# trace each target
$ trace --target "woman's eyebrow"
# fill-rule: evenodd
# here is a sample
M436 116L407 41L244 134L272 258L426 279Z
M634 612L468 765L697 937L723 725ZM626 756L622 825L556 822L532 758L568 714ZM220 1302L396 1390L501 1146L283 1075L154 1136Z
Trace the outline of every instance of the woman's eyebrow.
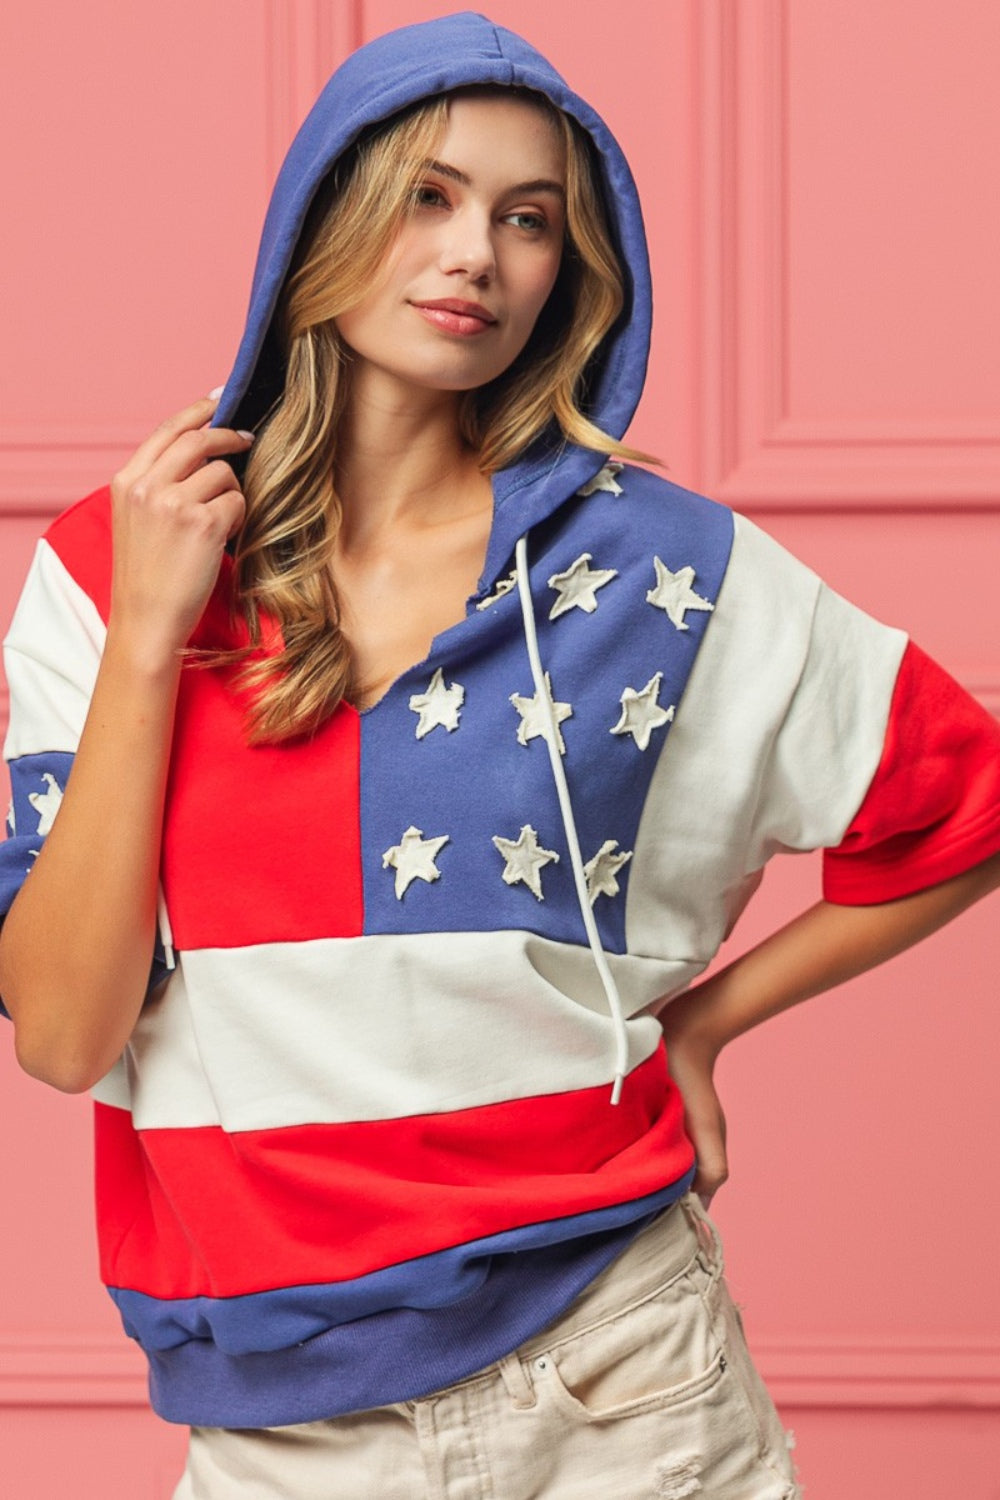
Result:
M564 186L555 180L545 179L535 179L513 185L506 191L507 195L514 196L527 193L550 192L565 202L566 195ZM472 180L467 174L456 168L435 159L428 159L424 164L424 169L433 172L466 186L472 186Z

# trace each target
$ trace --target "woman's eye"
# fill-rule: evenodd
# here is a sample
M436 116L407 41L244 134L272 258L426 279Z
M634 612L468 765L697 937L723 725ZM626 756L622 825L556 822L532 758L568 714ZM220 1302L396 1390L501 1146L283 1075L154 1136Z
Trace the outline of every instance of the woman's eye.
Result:
M548 226L545 218L540 214L530 211L518 211L507 216L508 222L512 222L519 228L531 232L541 232Z
M442 190L433 184L421 184L416 188L414 196L418 206L439 206L446 203L446 198Z

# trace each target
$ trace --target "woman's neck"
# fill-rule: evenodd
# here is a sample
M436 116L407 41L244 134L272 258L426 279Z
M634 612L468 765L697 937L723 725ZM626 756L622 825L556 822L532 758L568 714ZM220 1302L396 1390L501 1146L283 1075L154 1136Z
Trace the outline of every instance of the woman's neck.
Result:
M355 707L370 707L400 674L426 658L434 638L463 619L483 566L492 516L490 480L479 470L475 455L462 441L458 426L459 397L452 393L421 391L408 394L380 381L375 389L352 390L347 415L338 432L335 481L342 514L331 560L343 633L350 650Z
M462 518L466 512L482 509L489 501L489 483L479 471L475 456L462 441L458 421L459 395L453 392L422 391L420 401L386 383L367 381L364 389L352 389L349 406L339 426L336 457L336 488L342 511L340 547L364 546L389 529L438 525Z

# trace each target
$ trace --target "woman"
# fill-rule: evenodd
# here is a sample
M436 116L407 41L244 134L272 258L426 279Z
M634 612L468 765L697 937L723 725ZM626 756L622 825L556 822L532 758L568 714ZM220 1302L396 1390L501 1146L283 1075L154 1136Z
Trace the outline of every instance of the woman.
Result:
M1000 880L1000 776L994 723L904 637L859 614L740 517L618 460L645 369L650 299L641 221L628 169L607 130L529 45L466 14L381 38L338 71L293 145L269 211L244 340L220 403L196 402L149 437L110 486L57 520L41 545L8 641L14 827L5 847L0 982L25 1068L61 1089L95 1091L102 1270L126 1324L148 1352L155 1409L194 1428L182 1495L600 1495L758 1497L796 1494L779 1424L749 1360L701 1204L725 1176L722 1120L711 1077L721 1046L760 1020L905 948ZM719 946L775 848L826 848L826 901L679 1000Z

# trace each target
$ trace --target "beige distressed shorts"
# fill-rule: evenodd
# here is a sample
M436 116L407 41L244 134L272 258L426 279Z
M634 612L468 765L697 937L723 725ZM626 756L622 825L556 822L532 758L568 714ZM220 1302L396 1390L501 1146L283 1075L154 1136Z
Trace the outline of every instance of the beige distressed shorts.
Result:
M420 1400L298 1426L244 1430L193 1428L188 1463L174 1500L519 1500L790 1500L799 1495L781 1422L747 1352L740 1319L724 1284L719 1236L692 1196L661 1214L552 1326L485 1371Z

